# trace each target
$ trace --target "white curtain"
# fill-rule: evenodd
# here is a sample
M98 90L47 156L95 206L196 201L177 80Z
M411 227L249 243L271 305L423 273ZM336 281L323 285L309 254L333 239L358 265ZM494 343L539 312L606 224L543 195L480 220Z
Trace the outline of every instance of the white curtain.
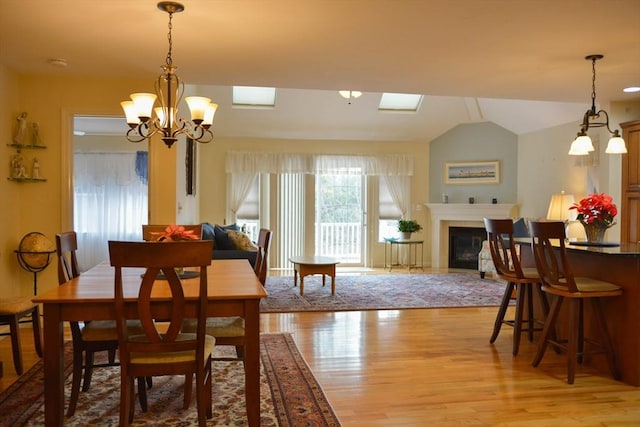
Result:
M239 209L251 190L253 183L258 175L257 173L237 173L231 175L231 182L229 196L229 205L230 213L227 217L227 223L235 223L237 219L237 213Z
M108 260L108 240L141 240L141 225L147 222L148 202L148 191L145 177L138 176L136 172L136 153L76 153L74 159L74 229L78 235L78 260L80 269L84 271L101 262Z
M410 184L408 176L382 176L381 178L385 181L392 199L402 213L402 217L405 218L410 211Z
M384 175L391 176L397 175L408 176L413 176L413 157L403 154L394 154L373 156L369 155L325 155L276 153L234 152L228 152L226 160L226 172L231 174L246 173L264 173L277 174L281 173L330 174Z

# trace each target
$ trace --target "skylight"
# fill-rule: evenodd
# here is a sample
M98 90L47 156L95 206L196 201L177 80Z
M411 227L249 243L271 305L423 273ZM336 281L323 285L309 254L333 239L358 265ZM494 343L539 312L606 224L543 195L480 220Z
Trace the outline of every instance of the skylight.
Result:
M400 111L417 111L424 95L416 94L386 93L383 93L379 106L379 110Z
M250 107L275 107L275 97L276 89L272 87L262 87L240 86L233 86L233 106Z

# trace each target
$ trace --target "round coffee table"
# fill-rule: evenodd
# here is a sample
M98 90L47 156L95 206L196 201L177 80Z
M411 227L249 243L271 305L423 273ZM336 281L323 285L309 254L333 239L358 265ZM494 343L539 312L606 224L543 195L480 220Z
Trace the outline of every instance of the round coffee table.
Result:
M288 259L294 266L294 286L297 286L297 282L298 274L300 277L300 295L304 295L304 277L309 275L322 274L322 283L324 287L326 274L331 277L331 294L335 296L335 285L336 265L340 262L333 258L321 256L293 256Z

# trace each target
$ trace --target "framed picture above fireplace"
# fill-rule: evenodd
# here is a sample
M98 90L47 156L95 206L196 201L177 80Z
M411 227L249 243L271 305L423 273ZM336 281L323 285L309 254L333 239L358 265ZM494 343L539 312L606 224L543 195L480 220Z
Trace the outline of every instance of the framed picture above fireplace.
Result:
M498 184L500 181L500 161L480 161L478 162L449 162L445 163L445 168L444 172L445 184L459 184L463 185L474 184Z

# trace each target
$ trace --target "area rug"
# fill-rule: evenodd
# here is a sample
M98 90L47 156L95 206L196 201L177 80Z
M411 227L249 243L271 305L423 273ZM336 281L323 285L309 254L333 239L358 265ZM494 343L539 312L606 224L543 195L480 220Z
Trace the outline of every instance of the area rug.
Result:
M340 426L339 421L319 385L289 334L262 334L261 342L261 426ZM43 397L43 362L39 362L23 375L11 386L0 394L0 426L44 426ZM117 426L119 401L119 367L95 369L89 392L81 392L75 416L65 419L65 426ZM154 377L153 386L148 392L149 411L143 414L137 404L133 426L183 426L198 425L195 400L188 410L182 410L184 377ZM213 417L206 425L215 426L247 426L244 393L244 373L242 362L214 361ZM65 347L65 373L67 377L64 394L68 397L70 392L71 345ZM216 347L217 356L230 355L231 347Z
M478 274L460 273L449 273L445 274L385 274L363 275L336 275L336 296L331 296L330 278L327 277L326 286L322 287L322 277L318 275L305 277L304 296L300 296L299 287L293 287L293 277L268 277L265 287L269 296L261 301L261 312L342 311L423 308L499 306L506 285L499 281L487 278L481 279Z

